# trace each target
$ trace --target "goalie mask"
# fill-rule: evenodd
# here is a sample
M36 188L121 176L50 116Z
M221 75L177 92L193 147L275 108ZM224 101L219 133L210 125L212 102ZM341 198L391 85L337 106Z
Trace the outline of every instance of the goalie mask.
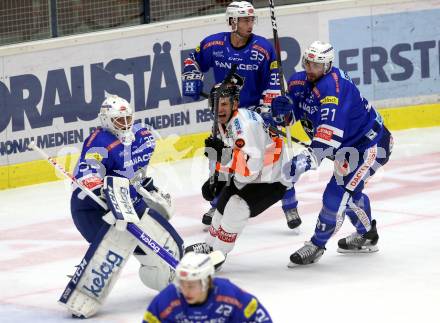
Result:
M302 66L305 70L306 61L324 64L324 74L326 74L330 71L335 55L333 47L331 44L319 41L314 41L304 52L302 59Z
M226 21L228 26L232 26L232 23L234 23L236 27L238 23L238 19L241 17L253 17L255 25L257 22L257 18L255 15L255 9L251 3L246 1L233 1L233 2L229 4L226 10ZM237 30L232 30L235 31Z
M118 137L119 140L124 144L130 144L134 139L134 134L132 133L133 119L133 110L129 103L124 99L115 95L113 95L106 98L102 104L100 110L99 115L101 122L102 127L108 130Z
M178 288L180 288L180 281L201 281L202 286L202 290L206 291L209 287L210 281L213 277L215 272L214 265L211 259L207 254L190 252L185 254L177 266L175 271L176 275L175 283Z

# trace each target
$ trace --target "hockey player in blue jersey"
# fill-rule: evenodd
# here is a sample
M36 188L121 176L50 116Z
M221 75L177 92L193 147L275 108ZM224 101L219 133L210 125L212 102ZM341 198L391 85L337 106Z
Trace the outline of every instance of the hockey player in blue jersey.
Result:
M336 233L341 226L346 214L355 227L356 232L338 241L338 251L342 253L369 252L377 251L378 234L376 227L376 221L372 220L369 197L363 193L365 183L379 168L388 162L392 149L393 140L391 134L383 124L382 117L361 95L358 89L345 72L332 65L334 58L334 48L328 43L315 41L305 50L302 61L305 71L294 73L288 82L288 95L275 98L272 103L272 110L274 117L282 117L292 115L294 120L301 120L303 125L307 125L307 131L311 136L311 149L296 156L292 159L291 172L294 183L303 172L318 167L326 156L334 160L334 173L323 194L323 205L319 215L314 234L309 242L290 256L290 266L310 264L319 260L325 250L325 246L330 237Z
M240 93L240 108L246 108L259 112L265 121L271 121L270 106L272 99L280 94L280 88L276 55L272 45L266 38L253 34L253 28L256 21L255 10L251 3L244 1L234 1L226 8L226 21L232 32L223 32L211 35L202 40L200 44L196 49L184 62L184 71L182 75L182 93L198 101L203 88L203 74L212 68L214 73L215 83L221 83L233 65L237 64L237 73L245 80L244 85ZM302 223L297 210L297 203L294 188L290 188L281 202L289 228L294 229ZM207 225L211 224L218 196L211 202L212 207L204 216L202 222Z
M137 124L133 125L133 109L126 100L117 96L110 96L102 103L99 114L102 126L98 128L85 140L80 157L73 174L77 180L96 195L104 199L102 192L104 177L109 176L123 177L130 180L130 194L133 205L139 219L135 219L139 227L178 259L183 255L183 241L168 221L171 214L171 200L169 195L156 188L151 177L146 176L147 167L155 147L155 140L151 132ZM75 188L71 197L71 212L75 226L90 245L87 252L60 299L60 303L65 306L76 316L89 317L95 314L115 283L122 268L132 253L140 263L139 275L143 283L150 288L160 290L172 280L175 272L153 252L145 253L137 245L137 241L125 230L126 224L115 218L112 212L103 209L79 188Z
M176 268L176 274L175 283L170 285L163 290L153 299L144 315L143 323L176 322L186 323L207 322L228 322L257 323L272 322L269 314L257 298L241 289L225 278L214 278L214 265L207 254L186 253Z

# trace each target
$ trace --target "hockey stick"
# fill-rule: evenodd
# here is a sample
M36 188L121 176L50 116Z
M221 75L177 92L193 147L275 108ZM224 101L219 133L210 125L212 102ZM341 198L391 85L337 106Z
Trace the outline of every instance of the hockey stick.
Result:
M217 137L218 127L218 110L219 100L218 96L217 96L214 91L213 110L214 117L213 119L212 136L213 138ZM237 68L237 64L233 64L230 70L224 79L221 83L217 91L221 91L224 87L226 84L230 82L233 75L236 72ZM215 185L218 180L219 174L216 170L216 162L215 160L210 166L212 174L210 176L209 181L211 185ZM209 95L202 93L202 96L209 98Z
M138 240L149 249L153 251L173 269L177 266L178 262L171 254L136 225L132 223L127 223L127 230ZM107 204L86 187L82 184L51 157L47 154L32 141L28 146L28 147L40 154L43 157L54 167L79 188L83 191L99 205L105 210L109 210ZM214 264L214 266L224 261L225 257L222 252L217 250L209 254L209 256Z
M269 0L269 4L271 15L271 19L273 34L276 53L277 62L279 73L279 80L281 88L281 93L283 96L286 95L285 78L282 66L281 57L281 52L280 43L278 35L276 19L275 15L274 0ZM292 142L289 122L288 119L288 114L285 117L285 125L288 148L292 148Z

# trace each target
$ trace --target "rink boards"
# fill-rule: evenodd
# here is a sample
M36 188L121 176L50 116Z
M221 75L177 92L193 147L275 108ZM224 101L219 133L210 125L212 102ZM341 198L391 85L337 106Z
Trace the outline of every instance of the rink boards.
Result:
M210 128L212 122L205 101L193 102L180 94L180 76L183 60L202 38L210 34L226 30L223 14L178 21L148 25L9 46L0 48L0 168L0 190L58 179L52 169L33 152L26 148L32 139L50 155L57 156L70 170L75 162L82 142L99 123L97 117L100 104L107 93L115 93L128 99L135 108L137 121L152 125L160 138L153 162L163 162L199 155L203 140ZM312 41L318 39L332 42L338 53L335 64L346 70L357 84L364 96L380 109L390 130L440 125L440 111L438 86L440 75L439 55L440 51L439 27L440 9L438 1L375 1L344 1L288 6L277 9L277 19L283 52L283 65L287 76L300 68L301 51ZM268 9L258 11L259 20L255 33L271 38L272 32ZM209 91L212 80L211 74L205 79L205 91ZM304 133L296 125L293 132L305 141Z

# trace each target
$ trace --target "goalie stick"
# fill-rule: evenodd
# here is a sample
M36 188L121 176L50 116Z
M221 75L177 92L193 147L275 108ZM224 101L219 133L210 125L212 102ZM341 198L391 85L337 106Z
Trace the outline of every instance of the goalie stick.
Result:
M142 249L146 247L154 252L173 269L175 269L178 262L175 258L134 223L127 223L127 231L131 233L136 239L142 243ZM105 210L110 210L106 203L97 196L90 190L79 182L75 177L65 170L63 166L57 163L55 159L46 154L43 150L36 145L35 142L31 142L28 147L40 154L47 161L63 175L83 191L99 205ZM211 258L214 264L224 261L224 255L220 252L213 252Z

